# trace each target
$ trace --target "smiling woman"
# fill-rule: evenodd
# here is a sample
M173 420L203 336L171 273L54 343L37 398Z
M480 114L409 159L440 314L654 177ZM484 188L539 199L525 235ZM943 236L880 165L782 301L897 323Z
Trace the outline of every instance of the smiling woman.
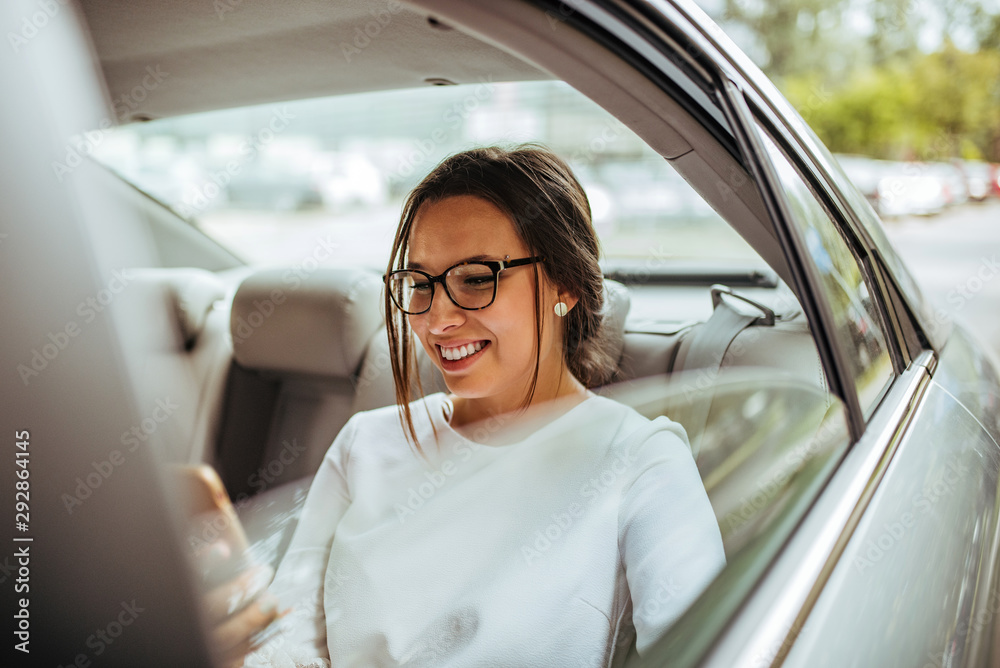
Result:
M385 296L397 405L355 414L334 442L313 482L298 527L270 589L287 607L313 601L312 611L286 622L285 634L250 657L250 665L306 664L327 657L335 665L454 665L547 665L554 655L574 665L611 665L624 658L633 643L641 654L677 619L725 564L721 534L682 427L663 416L650 421L632 409L587 390L606 378L610 364L600 339L604 288L587 197L565 162L539 146L474 149L446 159L408 196L395 240ZM411 400L412 333L440 372L449 391Z
M567 165L555 155L535 147L522 147L516 150L478 149L461 153L443 162L408 196L388 266L397 270L434 263L433 270L475 259L543 258L528 269L498 274L495 286L511 284L495 297L490 310L482 314L439 301L422 314L386 319L396 381L396 396L409 434L414 435L408 409L412 355L408 348L408 327L412 327L431 359L439 365L451 390L458 383L479 400L477 409L461 401L456 407L458 425L528 407L537 394L540 401L581 393L585 387L605 382L612 364L599 344L603 287L598 245L586 195ZM444 357L444 350L472 343L484 347L475 356L457 364ZM465 340L482 329L487 336ZM563 316L556 316L556 304L562 304ZM473 365L478 367L475 374L462 373Z
M994 620L1000 580L1000 383L997 368L960 324L952 328L934 312L887 241L879 218L784 99L690 0L516 0L340 0L232 1L225 13L200 0L124 4L115 0L68 2L30 42L0 54L0 75L12 104L0 105L4 152L0 194L0 305L11 321L0 346L5 431L31 434L31 616L32 664L82 665L95 656L85 641L131 601L144 612L100 653L105 665L226 665L259 648L251 662L284 666L735 666L1000 665ZM183 521L188 490L165 474L174 464L214 466L244 527L248 546L228 545L215 525ZM0 34L16 34L38 12L37 1L0 2ZM474 149L536 141L550 148Z

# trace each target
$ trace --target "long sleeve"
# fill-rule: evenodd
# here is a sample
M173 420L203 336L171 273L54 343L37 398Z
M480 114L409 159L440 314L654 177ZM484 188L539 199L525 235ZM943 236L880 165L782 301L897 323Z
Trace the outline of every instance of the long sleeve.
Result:
M725 565L725 556L718 524L687 442L686 436L681 426L662 417L641 429L627 446L631 462L630 477L623 486L619 512L619 547L632 600L637 650L641 656L690 605Z
M294 608L283 620L280 634L246 659L245 665L249 668L268 666L286 668L329 665L323 602L325 574L336 527L352 502L347 473L348 462L356 434L357 419L356 415L343 428L324 458L309 490L299 521L288 548L277 569L269 591L279 599L280 609Z

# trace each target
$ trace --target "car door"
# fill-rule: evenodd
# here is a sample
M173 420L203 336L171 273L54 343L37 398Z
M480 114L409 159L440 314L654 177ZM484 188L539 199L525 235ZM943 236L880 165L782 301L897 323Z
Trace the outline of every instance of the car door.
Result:
M708 656L707 665L980 665L990 657L995 613L1000 607L996 594L997 443L979 418L989 415L982 407L995 405L995 376L963 332L955 333L937 352L888 287L897 282L880 263L874 243L867 247L849 215L842 215L838 204L851 200L810 169L812 160L784 122L734 84L727 92L745 133L744 149L753 152L760 181L774 198L773 215L786 221L792 249L799 246L806 276L829 306L837 348L830 358L853 387L862 422L860 436L786 553L776 562L774 573L791 585L772 589L776 597L765 605L750 600L742 618ZM854 315L868 309L880 329L859 332ZM899 377L881 385L886 359L878 350L883 342ZM855 261L853 272L837 271L838 258L848 266ZM866 280L843 283L850 273ZM807 536L815 540L811 550L804 547ZM814 549L827 540L830 551ZM788 555L803 557L797 566ZM759 594L769 591L766 580Z
M978 418L988 416L981 402L964 402L958 397L983 395L981 387L991 385L988 365L974 363L981 355L962 330L957 330L937 353L927 346L907 362L910 320L897 311L897 365L904 364L903 374L914 372L916 392L905 404L881 406L879 411L906 406L907 415L879 439L867 431L857 446L881 450L884 471L846 542L834 566L812 586L816 597L799 614L774 657L790 665L843 665L861 660L882 665L983 665L992 651L993 617L1000 605L996 598L996 519L998 456L996 440ZM780 186L789 202L804 201L812 206L789 206L790 217L804 230L840 227L842 234L861 246L847 220L833 213L832 197L826 211L819 201L825 197L819 184L812 196L804 194L805 178L792 169L788 158L765 133L760 133ZM849 341L842 341L847 358L865 375L872 373L869 340L852 349ZM859 406L867 416L864 388L858 385ZM891 296L883 294L884 314L892 309ZM868 256L868 275L873 277L875 264Z

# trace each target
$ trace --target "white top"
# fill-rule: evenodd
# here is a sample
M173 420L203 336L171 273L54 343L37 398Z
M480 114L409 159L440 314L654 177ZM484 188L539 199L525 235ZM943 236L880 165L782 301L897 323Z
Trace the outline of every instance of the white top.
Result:
M270 588L284 606L296 605L281 635L247 660L247 666L323 666L329 656L333 666L608 666L623 658L634 635L641 655L690 604L726 563L719 529L681 426L663 417L651 422L627 406L599 396L589 397L516 444L486 446L459 435L446 421L452 405L442 393L412 404L414 426L428 461L419 458L405 439L395 406L354 415L336 438L313 481L297 529Z

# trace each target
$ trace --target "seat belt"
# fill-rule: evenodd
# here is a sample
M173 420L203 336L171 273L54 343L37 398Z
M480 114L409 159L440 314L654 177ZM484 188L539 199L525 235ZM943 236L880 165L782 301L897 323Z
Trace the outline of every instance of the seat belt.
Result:
M702 368L714 382L728 349L736 337L746 328L755 325L774 326L777 317L772 309L746 297L735 293L729 286L717 284L711 287L713 314L695 333L685 356L675 367L673 371L691 371ZM694 402L686 427L693 455L697 459L702 435L705 429L712 402L711 394L705 400ZM738 299L758 309L764 315L740 313L723 299L723 294Z

